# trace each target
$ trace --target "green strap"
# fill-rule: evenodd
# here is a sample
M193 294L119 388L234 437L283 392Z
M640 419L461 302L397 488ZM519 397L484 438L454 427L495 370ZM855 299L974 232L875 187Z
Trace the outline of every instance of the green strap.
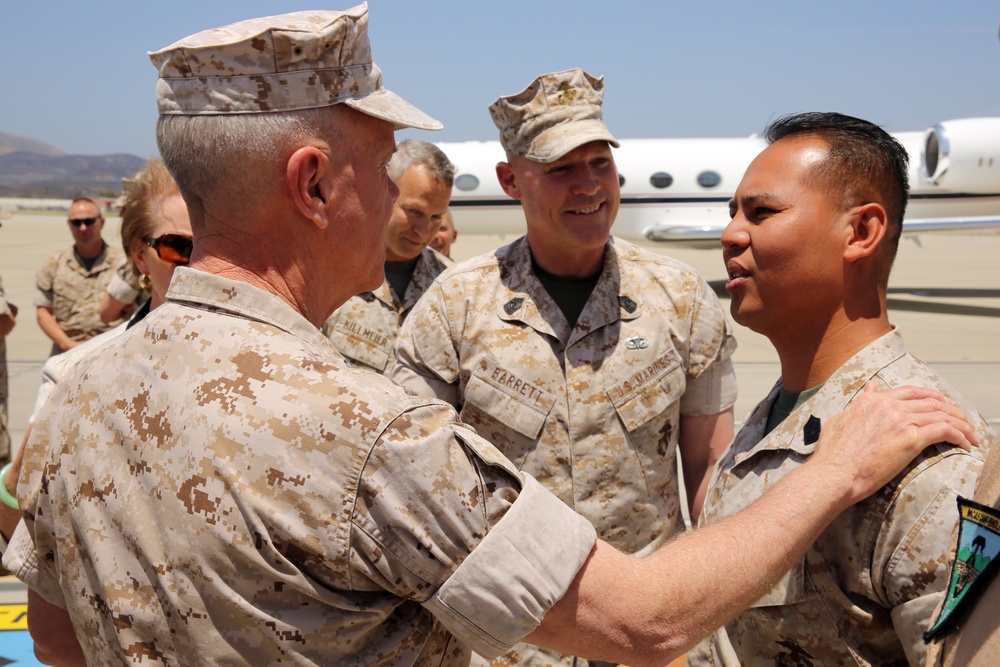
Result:
M8 492L6 483L9 473L13 466L13 462L9 462L0 469L0 501L1 501L8 506L16 510L20 510L17 498L12 495Z

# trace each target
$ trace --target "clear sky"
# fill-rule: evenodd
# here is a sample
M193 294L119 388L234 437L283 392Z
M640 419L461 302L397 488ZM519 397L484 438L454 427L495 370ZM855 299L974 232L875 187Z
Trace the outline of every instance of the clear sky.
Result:
M538 74L579 66L606 79L605 113L610 127L618 137L745 136L760 130L773 117L797 111L830 110L868 118L893 131L922 129L947 118L1000 115L1000 4L995 0L840 0L836 2L768 1L584 0L370 0L373 57L384 73L386 86L445 123L444 132L401 134L440 142L497 138L485 107L500 95L518 92ZM155 70L145 55L192 33L248 18L323 7L322 3L269 0L178 0L156 3L140 0L0 0L0 131L43 141L71 154L131 153L144 158L155 154Z

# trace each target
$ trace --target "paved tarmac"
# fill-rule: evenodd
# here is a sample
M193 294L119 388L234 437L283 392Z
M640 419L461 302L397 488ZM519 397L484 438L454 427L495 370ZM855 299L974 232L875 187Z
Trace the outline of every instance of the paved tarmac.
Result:
M963 394L1000 430L1000 241L1000 235L924 235L917 241L903 239L891 279L889 308L892 322L902 330L910 351L934 367ZM12 441L20 444L40 381L40 371L51 345L36 323L32 301L35 273L49 255L72 243L63 215L24 214L5 220L0 231L0 272L8 300L20 307L17 326L6 341L10 384L9 415ZM741 393L735 409L740 421L775 382L780 371L777 358L766 338L736 326L739 347L734 357ZM658 245L650 247L694 266L713 284L720 284L726 276L719 251L674 249ZM452 253L456 259L466 259L510 241L514 237L474 236L461 229ZM4 607L24 601L24 589L8 578L0 578L0 646L21 633L3 633L5 611L16 616L20 607ZM118 218L108 218L104 234L107 242L118 245Z

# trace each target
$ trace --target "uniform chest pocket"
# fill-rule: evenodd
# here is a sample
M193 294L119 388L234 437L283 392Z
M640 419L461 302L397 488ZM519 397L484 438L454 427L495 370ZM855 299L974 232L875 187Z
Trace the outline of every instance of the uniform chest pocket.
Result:
M393 349L388 337L375 331L366 329L348 321L341 320L337 322L329 338L340 353L351 360L359 362L381 373L385 371L390 363L394 358Z
M521 376L503 368L490 359L483 359L478 363L467 384L464 396L465 404L488 416L505 427L513 430L530 439L534 439L539 436L545 421L555 402L555 397Z
M678 403L686 387L686 380L684 371L675 352L670 351L646 366L638 369L611 387L606 392L626 429L632 433L658 416L669 416L672 406Z

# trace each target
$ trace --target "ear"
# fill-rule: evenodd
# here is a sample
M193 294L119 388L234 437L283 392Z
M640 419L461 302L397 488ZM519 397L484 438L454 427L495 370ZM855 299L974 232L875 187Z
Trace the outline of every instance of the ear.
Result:
M141 275L148 275L149 273L148 265L145 258L144 248L148 247L141 241L135 238L130 245L130 252L132 259Z
M873 255L876 251L886 234L888 221L886 211L879 203L869 203L853 208L849 213L850 235L844 251L844 261L852 262Z
M320 229L324 229L330 224L329 216L330 204L333 193L330 181L331 164L328 154L317 146L302 146L289 157L286 167L286 185L293 204L302 216L310 220Z
M505 162L498 162L495 168L498 180L504 192L514 199L521 199L520 189L517 177L513 169L509 163Z

